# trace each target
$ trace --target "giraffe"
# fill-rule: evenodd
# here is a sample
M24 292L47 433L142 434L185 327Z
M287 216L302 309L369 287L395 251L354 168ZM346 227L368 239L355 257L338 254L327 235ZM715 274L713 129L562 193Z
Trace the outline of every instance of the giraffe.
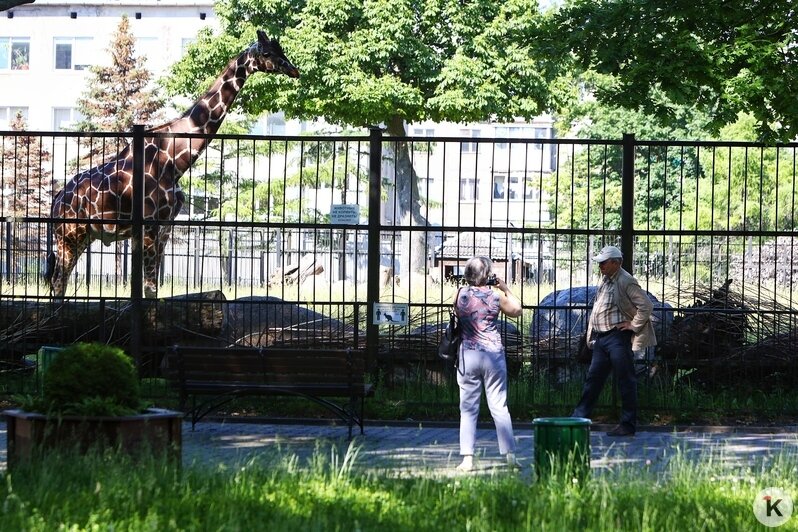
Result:
M299 70L287 59L277 39L269 39L262 30L257 30L257 41L231 60L207 92L201 97L180 117L168 123L145 131L156 133L185 133L210 135L206 137L176 138L145 137L144 166L144 221L173 221L184 204L184 195L178 183L180 177L192 166L219 128L235 98L249 76L256 72L281 73L293 78L299 78ZM132 218L133 193L132 186L133 152L130 144L108 161L74 176L54 198L52 206L52 234L55 241L54 249L47 256L45 278L49 283L53 295L62 300L66 291L67 280L79 257L94 240L101 240L105 246L132 237L132 225L125 221ZM164 250L171 233L171 225L145 224L143 239L143 273L145 298L157 297L157 278Z

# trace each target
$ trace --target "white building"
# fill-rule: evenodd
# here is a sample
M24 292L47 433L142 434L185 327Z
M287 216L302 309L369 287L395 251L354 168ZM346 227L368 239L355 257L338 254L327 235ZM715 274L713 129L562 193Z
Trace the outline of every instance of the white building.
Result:
M147 57L147 66L157 78L175 61L180 58L187 44L193 40L200 29L208 26L215 27L217 22L211 1L157 0L153 1L111 0L77 3L54 0L37 0L34 4L21 5L0 13L0 130L5 129L19 109L26 117L29 129L41 131L60 130L76 121L76 102L87 87L88 66L108 61L107 49L123 15L129 16L132 34L137 38L136 52Z

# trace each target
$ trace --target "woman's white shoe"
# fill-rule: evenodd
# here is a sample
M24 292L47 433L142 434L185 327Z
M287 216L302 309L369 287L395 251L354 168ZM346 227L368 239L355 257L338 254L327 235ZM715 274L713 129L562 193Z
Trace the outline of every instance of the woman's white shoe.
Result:
M461 463L457 466L456 470L467 472L473 470L473 456L469 455L464 455Z

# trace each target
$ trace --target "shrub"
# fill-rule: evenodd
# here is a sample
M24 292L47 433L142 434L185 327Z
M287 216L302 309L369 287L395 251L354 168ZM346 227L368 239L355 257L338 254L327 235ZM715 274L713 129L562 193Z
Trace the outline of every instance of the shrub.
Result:
M43 376L43 396L33 403L36 410L62 414L85 415L130 415L141 411L144 407L141 398L137 374L131 358L118 347L97 343L76 343L64 349L55 358Z

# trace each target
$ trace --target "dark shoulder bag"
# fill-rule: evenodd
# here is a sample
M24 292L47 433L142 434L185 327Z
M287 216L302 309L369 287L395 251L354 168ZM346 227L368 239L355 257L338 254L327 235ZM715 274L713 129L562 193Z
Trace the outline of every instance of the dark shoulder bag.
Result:
M456 368L459 360L459 352L462 341L462 335L461 326L456 311L456 305L460 292L459 288L450 313L450 320L443 334L438 350L438 356L447 363L452 363Z

